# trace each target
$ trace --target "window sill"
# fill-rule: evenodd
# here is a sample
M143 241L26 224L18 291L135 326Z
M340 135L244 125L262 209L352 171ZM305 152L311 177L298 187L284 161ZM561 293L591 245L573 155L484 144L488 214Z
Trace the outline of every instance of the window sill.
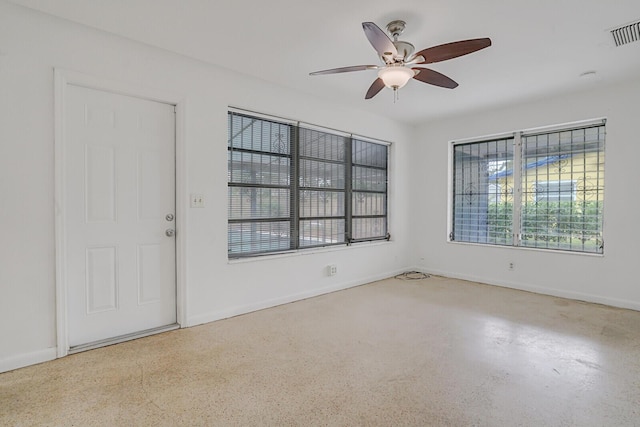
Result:
M360 242L356 244L308 249L295 250L278 253L253 256L233 259L228 259L226 264L240 264L259 261L268 261L276 259L304 256L325 253L338 252L360 248L367 248L392 244L394 243L394 241L378 240L379 241L364 242Z
M605 254L603 252L602 254L586 252L569 251L560 249L556 249L538 248L522 246L503 245L491 244L477 243L467 242L463 242L447 240L447 243L455 245L470 246L484 247L500 249L507 250L520 250L567 255L573 255L593 257L600 258L604 258Z

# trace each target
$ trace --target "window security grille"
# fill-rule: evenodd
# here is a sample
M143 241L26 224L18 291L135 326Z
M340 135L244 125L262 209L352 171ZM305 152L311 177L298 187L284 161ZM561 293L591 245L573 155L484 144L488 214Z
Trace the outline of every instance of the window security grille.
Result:
M228 216L229 220L228 241L228 254L255 253L274 250L285 250L290 247L291 223L291 197L290 178L292 163L291 158L291 126L244 116L229 114L228 121L229 142L228 147Z
M458 145L454 146L453 191L453 240L458 241L504 245L513 243L513 181L504 178L512 176L514 157L514 138Z
M383 239L387 237L387 146L325 131L298 126L229 111L228 118L228 253L230 258L314 247L344 244L360 241Z
M601 125L570 130L532 135L523 135L522 142L523 169L521 178L522 196L522 229L521 246L554 249L583 252L602 253L602 236L604 189L604 146L605 126ZM542 186L541 182L549 183L546 187Z
M300 128L299 151L299 231L300 235L299 242L301 247L321 246L341 243L345 242L346 227L345 206L346 191L345 178L345 151L349 141L346 137L308 129Z
M451 241L519 246L603 254L604 152L605 126L603 122L563 130L532 133L518 133L509 138L453 145L453 211Z
M352 143L352 184L352 241L364 240L387 235L387 147L381 145L355 139Z
M532 188L536 202L572 201L576 201L576 180L563 180L559 181L538 181L532 184Z

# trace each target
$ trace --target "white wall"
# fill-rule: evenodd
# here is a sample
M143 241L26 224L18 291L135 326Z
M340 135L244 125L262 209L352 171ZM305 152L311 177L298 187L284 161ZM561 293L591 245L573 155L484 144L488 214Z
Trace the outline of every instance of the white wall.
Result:
M149 90L157 88L174 93L184 100L184 138L186 157L186 193L203 193L206 201L205 209L188 209L187 198L177 201L185 207L187 227L179 231L186 240L186 326L193 325L389 276L405 269L408 264L408 200L400 189L407 185L408 175L398 173L409 160L409 135L405 127L384 118L342 108L338 101L334 104L157 49L32 11L0 0L0 223L3 227L0 250L0 372L55 357L54 129L54 66ZM226 112L229 105L295 119L393 142L390 183L392 242L355 245L351 247L231 263L227 259L227 210ZM338 264L338 275L331 277L325 276L325 266L330 263Z
M0 372L55 357L54 146L54 66L132 86L171 92L184 99L185 190L204 194L207 204L205 209L188 209L187 199L178 200L185 207L187 227L179 231L186 240L186 327L387 276L413 266L430 272L517 288L640 309L640 288L635 271L640 252L633 229L640 206L636 163L640 153L636 127L640 80L600 89L585 88L583 92L499 110L493 110L425 124L412 131L407 126L306 95L16 6L0 0L0 223L3 227L0 249ZM392 148L390 195L392 242L234 262L227 262L226 112L229 105L304 121L395 142ZM447 148L450 140L597 117L607 117L605 236L606 245L604 257L447 243ZM338 263L339 274L328 278L323 271L328 263ZM515 263L515 271L507 271L508 262Z
M412 188L412 227L418 239L412 241L413 264L424 270L443 275L623 307L640 309L640 282L636 268L640 261L640 247L635 227L638 223L640 207L640 191L638 175L638 160L640 156L640 142L638 136L638 100L640 96L640 78L622 84L598 88L587 86L579 93L551 98L503 109L491 110L425 124L416 129L414 147L411 158ZM605 256L582 255L535 250L447 243L448 141L594 118L607 117L605 151L605 221L604 228ZM515 263L514 271L508 271L509 262Z

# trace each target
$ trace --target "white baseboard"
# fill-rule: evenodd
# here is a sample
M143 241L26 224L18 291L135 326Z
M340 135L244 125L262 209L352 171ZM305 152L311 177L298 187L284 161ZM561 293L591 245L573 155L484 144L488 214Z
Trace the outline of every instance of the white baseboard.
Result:
M187 320L186 327L194 326L239 315L288 303L316 296L350 288L391 277L406 271L407 269L397 270L386 273L363 278L353 281L329 286L285 296L254 303L238 306L190 317ZM57 359L57 347L52 347L45 349L11 356L0 360L0 373L5 372L40 363Z
M415 270L430 274L458 279L476 282L484 284L531 292L546 295L587 302L601 304L619 308L630 309L640 311L640 302L620 299L586 293L558 289L517 282L500 280L490 280L472 275L461 274L454 272L439 270L427 269L420 267L415 267Z
M189 317L185 326L190 327L236 316L301 300L370 283L379 280L388 278L409 270L403 269L386 273L370 276L353 281L315 289L293 294L244 305L237 306Z
M32 365L56 359L57 355L57 351L56 347L54 347L36 351L33 352L20 354L8 357L9 358L0 359L0 372L5 372Z
M243 305L189 317L185 326L190 327L280 305L358 286L388 278L407 271L419 271L429 274L447 277L541 294L601 304L616 307L640 311L640 302L631 301L578 292L555 289L517 282L489 280L477 276L415 266L363 278L353 281L329 286L254 303ZM57 355L56 346L46 349L15 355L0 360L0 373L56 359Z

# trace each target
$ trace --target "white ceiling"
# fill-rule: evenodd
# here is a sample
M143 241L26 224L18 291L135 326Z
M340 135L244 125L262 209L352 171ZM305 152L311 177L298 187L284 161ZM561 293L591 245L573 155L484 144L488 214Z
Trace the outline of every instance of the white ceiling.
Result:
M640 19L640 0L395 0L319 0L314 2L297 0L12 0L18 4L253 76L281 85L408 123L416 123L437 117L544 97L552 93L576 91L589 86L606 84L640 75L640 42L615 48L609 29ZM429 66L455 80L461 85L452 91L411 80L399 93L399 99L394 105L392 92L386 88L372 100L364 100L365 93L376 76L375 70L333 75L309 76L309 72L336 67L379 63L375 52L364 35L360 22L373 21L383 28L394 18L407 21L407 28L401 38L414 44L417 50L444 43L471 38L490 37L494 45L479 52ZM581 73L597 71L595 78L580 78Z

